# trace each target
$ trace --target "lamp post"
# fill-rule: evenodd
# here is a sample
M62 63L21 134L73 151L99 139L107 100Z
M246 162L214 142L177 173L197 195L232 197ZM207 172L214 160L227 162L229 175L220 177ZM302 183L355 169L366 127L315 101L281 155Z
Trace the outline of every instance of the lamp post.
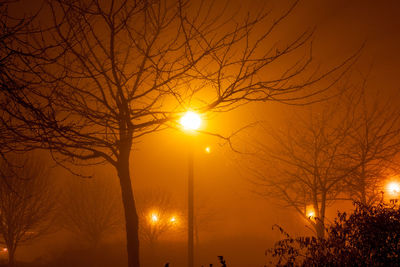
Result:
M188 157L188 267L194 267L194 196L194 157L193 140L193 136L189 136ZM183 129L192 133L200 127L201 123L201 119L199 115L193 112L189 111L181 118L180 123L183 127Z

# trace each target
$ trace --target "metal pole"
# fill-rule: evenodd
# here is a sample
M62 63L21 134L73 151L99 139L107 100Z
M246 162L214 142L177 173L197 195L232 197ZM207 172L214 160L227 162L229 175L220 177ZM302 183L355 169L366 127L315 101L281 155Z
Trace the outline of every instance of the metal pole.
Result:
M193 198L194 192L194 159L193 136L189 136L188 159L188 267L194 267L194 196Z

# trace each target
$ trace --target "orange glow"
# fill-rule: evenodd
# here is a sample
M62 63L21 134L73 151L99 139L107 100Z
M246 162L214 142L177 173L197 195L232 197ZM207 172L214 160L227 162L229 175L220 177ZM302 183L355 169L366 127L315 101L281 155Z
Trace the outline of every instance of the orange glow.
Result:
M310 205L306 207L306 216L310 219L315 219L315 211L313 207L313 206Z
M173 215L170 219L171 224L172 223L176 223L177 221L176 217L174 216Z
M206 147L205 150L206 153L210 153L211 152L211 148L210 147Z
M398 182L392 181L394 182L390 182L387 186L387 189L390 194L394 195L398 195L400 192L400 186Z
M2 250L3 252L7 252L9 250L7 248L3 248Z
M156 213L152 213L151 215L151 219L150 217L152 223L155 223L159 221L159 218L157 214Z
M199 115L191 111L189 111L181 118L180 123L186 131L187 130L196 130L200 127L201 123L201 119Z

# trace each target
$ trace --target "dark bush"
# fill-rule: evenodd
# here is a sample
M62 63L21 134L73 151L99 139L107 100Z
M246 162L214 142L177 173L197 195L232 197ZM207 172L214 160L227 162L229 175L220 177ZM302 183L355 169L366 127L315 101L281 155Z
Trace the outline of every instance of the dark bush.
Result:
M273 248L267 250L266 255L272 255L273 259L272 263L278 266L385 266L400 266L400 211L398 207L390 207L384 204L380 204L376 206L367 206L357 202L355 210L349 217L346 213L339 213L333 224L327 230L327 239L318 239L314 237L310 237L292 238L284 232L282 228L278 228L286 235L286 238L277 242Z

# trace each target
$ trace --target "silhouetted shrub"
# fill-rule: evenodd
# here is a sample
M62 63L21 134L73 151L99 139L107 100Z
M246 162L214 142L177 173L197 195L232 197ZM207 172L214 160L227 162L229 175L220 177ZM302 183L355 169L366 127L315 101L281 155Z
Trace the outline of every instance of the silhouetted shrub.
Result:
M376 206L367 206L360 203L356 203L356 210L349 216L345 213L339 213L333 224L327 230L327 239L319 239L312 237L291 238L283 229L279 227L282 233L286 234L286 238L277 242L273 248L267 250L266 255L272 255L274 260L273 264L280 266L291 266L295 265L302 266L400 266L400 211L398 207L390 207L384 204L380 204Z

